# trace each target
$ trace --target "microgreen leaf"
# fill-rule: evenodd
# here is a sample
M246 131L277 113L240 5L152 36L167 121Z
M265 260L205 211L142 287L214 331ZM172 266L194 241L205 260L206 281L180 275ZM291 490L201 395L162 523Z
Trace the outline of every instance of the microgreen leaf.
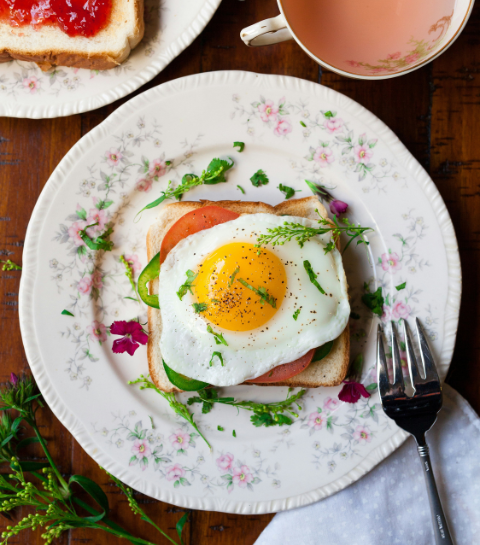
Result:
M366 293L362 295L362 302L375 314L379 316L383 315L384 298L382 294L382 288L381 286L373 293Z
M195 313L199 314L207 310L208 306L206 303L194 303L192 304Z
M193 282L196 278L198 275L198 273L195 273L191 270L187 270L186 274L187 278L187 279L184 284L182 284L177 292L177 296L178 296L181 301L185 295L188 292L193 293L191 288L194 286Z
M243 279L238 279L238 282L244 286L252 291L260 297L260 302L262 305L266 302L276 309L276 300L273 296L269 295L265 287L256 288L247 282Z
M240 271L240 267L238 265L235 270L233 272L230 278L229 283L230 288L233 284L235 280L235 277L238 273Z
M265 172L261 169L259 169L250 179L251 183L256 187L260 187L261 185L265 185L269 183L269 179Z
M278 187L279 190L285 194L285 199L287 200L294 196L295 194L295 189L294 189L291 187L281 184Z
M222 345L228 346L228 342L224 339L223 334L214 332L214 331L209 323L207 327L207 332L213 335L214 335L215 341L217 345L224 344Z
M312 284L323 294L325 294L324 290L318 282L317 279L318 275L314 272L312 267L309 261L307 260L306 259L303 263L305 269L307 273Z
M221 353L217 351L216 351L214 352L213 353L210 362L209 362L211 367L212 366L214 357L217 357L219 360L220 358L221 366L225 366L224 365L223 357ZM217 344L219 344L218 342Z
M242 153L245 147L245 143L243 142L236 141L233 143L233 147L239 147L238 152Z

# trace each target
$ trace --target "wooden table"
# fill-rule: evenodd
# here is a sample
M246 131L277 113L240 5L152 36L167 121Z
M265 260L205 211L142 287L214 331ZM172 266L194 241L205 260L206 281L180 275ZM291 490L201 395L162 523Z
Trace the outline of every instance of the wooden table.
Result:
M322 70L292 41L270 47L247 49L239 38L240 30L251 23L278 14L276 0L224 0L211 22L195 42L151 82L135 93L182 76L214 70L231 69L290 75L320 83L343 93L357 101L375 114L391 128L430 174L440 191L452 217L458 239L463 267L464 287L457 345L447 382L461 392L480 413L480 208L480 1L475 7L469 23L456 43L440 58L411 74L391 80L372 82L350 80ZM78 140L131 97L90 113L50 120L0 119L0 259L10 258L21 263L23 242L30 215L43 186L61 159ZM49 441L49 447L62 472L83 474L104 485L113 508L112 517L136 535L162 543L157 534L131 514L127 502L49 410L45 408L41 417L42 432ZM241 516L209 512L192 512L185 533L186 545L252 544L273 515ZM20 272L2 272L0 276L0 326L1 381L8 380L11 371L18 373L28 368L18 324L18 293ZM159 525L175 538L175 524L183 510L137 495L145 510ZM84 543L117 545L125 542L90 531L77 530L63 537L58 543ZM43 543L38 532L19 536L8 543L26 544Z

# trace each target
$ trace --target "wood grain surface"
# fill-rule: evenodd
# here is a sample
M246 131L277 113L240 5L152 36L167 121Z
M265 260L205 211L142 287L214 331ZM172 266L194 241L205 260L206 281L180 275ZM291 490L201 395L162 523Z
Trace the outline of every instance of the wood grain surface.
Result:
M444 198L453 220L460 248L464 283L458 340L447 382L463 394L476 410L480 409L480 239L480 1L475 7L471 18L462 35L446 53L432 63L409 75L385 81L369 82L346 79L320 69L293 41L269 47L247 49L239 38L240 30L256 21L276 15L278 11L276 0L224 0L211 22L196 41L151 82L135 93L181 76L213 70L230 69L290 75L320 83L343 93L360 103L374 113L394 131L432 177ZM70 117L50 120L0 119L0 258L21 263L23 242L28 222L36 201L45 183L61 159L78 140L132 96L96 111ZM62 472L84 474L103 485L113 508L112 518L136 535L160 543L167 543L130 512L127 502L47 408L41 413L41 431L49 441L49 447ZM240 516L209 512L192 512L184 534L186 545L251 545L273 516ZM11 371L18 373L28 368L18 325L18 296L20 272L0 272L0 381L7 380ZM138 499L155 522L175 538L175 524L184 511L137 494ZM97 532L77 530L63 536L57 543L74 544L116 545L124 542ZM10 540L12 544L30 545L43 543L38 532L24 534ZM6 525L1 519L0 530Z

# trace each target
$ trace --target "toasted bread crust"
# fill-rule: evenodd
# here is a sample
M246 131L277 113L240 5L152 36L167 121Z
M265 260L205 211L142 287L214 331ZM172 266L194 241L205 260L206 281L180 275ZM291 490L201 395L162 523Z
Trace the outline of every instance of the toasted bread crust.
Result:
M187 213L205 206L214 205L233 211L239 214L270 213L276 215L294 215L313 219L318 218L316 208L322 217L328 217L327 211L321 202L315 197L307 197L300 199L291 199L274 206L259 202L239 201L185 201L169 204L161 210L156 222L150 228L147 235L147 253L149 262L158 253L163 238L173 224L181 217ZM343 381L348 371L350 347L350 336L348 325L343 333L334 341L334 345L329 355L322 360L312 363L301 373L290 379L276 383L254 384L260 386L282 386L312 388L322 386L337 386ZM161 313L156 309L148 307L149 338L147 352L150 377L158 388L167 392L182 392L178 388L171 384L166 376L158 349L161 333ZM158 278L150 284L150 293L158 293Z
M43 72L55 66L64 66L95 70L104 70L116 67L127 59L131 52L142 39L144 34L144 0L133 0L135 17L133 30L126 38L124 47L118 51L105 51L93 54L75 48L76 42L76 37L70 38L68 47L55 47L52 43L47 49L27 51L22 47L3 47L0 43L0 63L16 60L36 62ZM9 23L0 23L5 26ZM23 39L19 35L18 40Z

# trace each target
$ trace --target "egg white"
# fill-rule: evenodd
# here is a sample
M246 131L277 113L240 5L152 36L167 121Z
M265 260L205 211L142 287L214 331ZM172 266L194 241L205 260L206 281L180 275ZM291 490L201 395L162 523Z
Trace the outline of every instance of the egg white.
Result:
M245 332L227 331L212 323L213 331L223 334L228 346L216 344L214 336L207 331L208 321L200 314L195 313L192 306L195 298L188 292L180 302L176 292L185 281L188 268L198 273L200 264L216 249L231 242L257 243L258 234L267 233L267 229L281 226L286 220L317 228L318 223L301 217L280 217L269 214L244 215L237 219L191 235L181 241L168 255L161 268L159 280L159 299L162 324L160 348L164 360L175 372L218 386L232 386L262 375L280 364L292 362L310 350L337 338L346 327L350 313L346 280L341 255L336 249L325 255L324 248L330 240L330 235L314 236L302 248L293 240L280 246L265 246L284 263L287 280L287 288L285 298L273 318L261 327ZM304 260L309 260L326 295L322 294L310 281L303 265ZM222 352L224 365L216 357L210 365L213 352ZM296 322L292 315L301 307L301 311Z

